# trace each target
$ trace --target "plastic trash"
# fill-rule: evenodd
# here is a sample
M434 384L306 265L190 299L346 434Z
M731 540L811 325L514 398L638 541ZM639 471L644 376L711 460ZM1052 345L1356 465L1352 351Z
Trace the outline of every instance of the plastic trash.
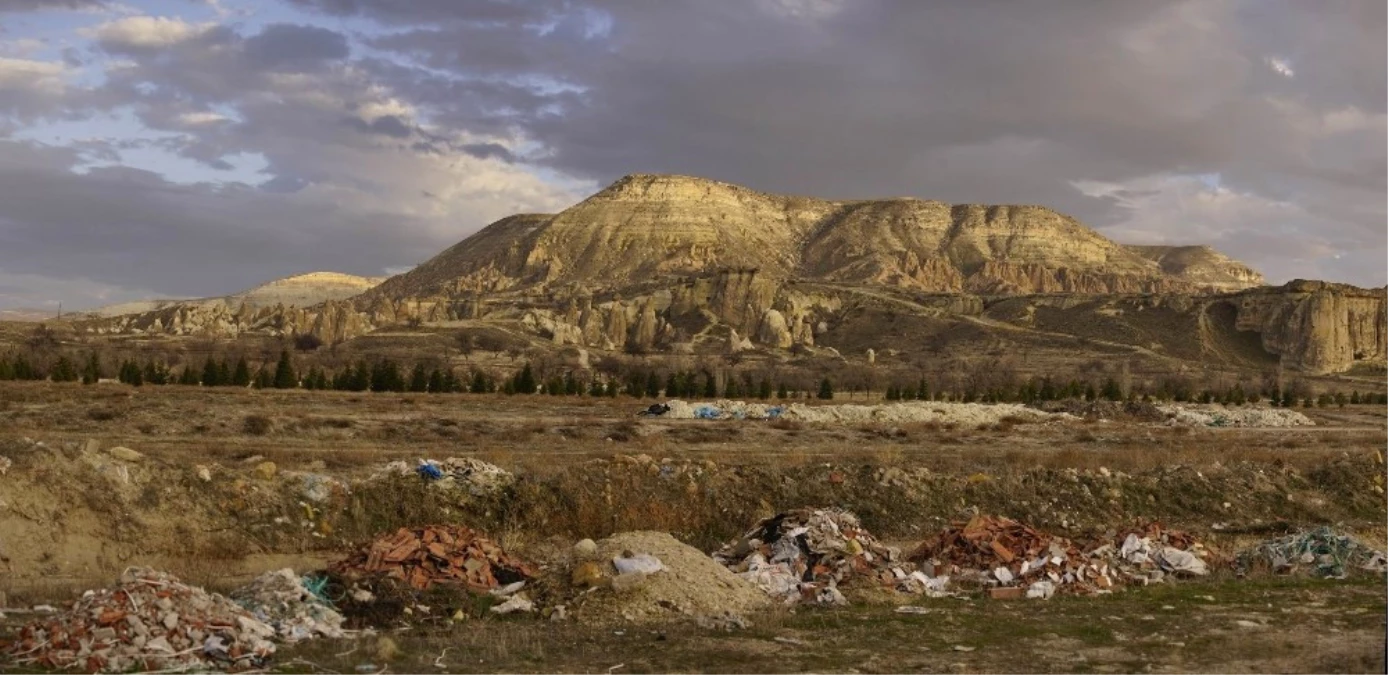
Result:
M657 558L648 554L639 554L628 557L613 557L613 563L619 574L631 574L635 573L652 574L666 569L662 562Z
M438 480L444 477L443 471L436 465L426 462L422 462L416 467L416 472L423 478L427 480Z

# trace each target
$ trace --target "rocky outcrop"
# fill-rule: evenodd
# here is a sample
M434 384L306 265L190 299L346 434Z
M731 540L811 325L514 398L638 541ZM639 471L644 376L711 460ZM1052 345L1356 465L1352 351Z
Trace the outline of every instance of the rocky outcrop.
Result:
M1176 279L1220 291L1231 291L1260 286L1265 283L1263 276L1251 268L1230 258L1207 246L1151 246L1125 245L1127 249L1144 258L1156 262L1164 274Z
M1363 289L1352 286L1325 282L1297 280L1280 287L1244 291L1230 299L1239 307L1235 326L1241 330L1253 330L1259 332L1264 349L1279 356L1285 367L1312 373L1328 373L1345 371L1358 362L1381 362L1388 357L1388 289Z

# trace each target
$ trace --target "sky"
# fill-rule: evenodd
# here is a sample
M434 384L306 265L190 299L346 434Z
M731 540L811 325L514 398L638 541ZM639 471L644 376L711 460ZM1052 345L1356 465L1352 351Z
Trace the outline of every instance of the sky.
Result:
M1388 23L1383 0L1003 1L867 0L0 0L0 307L83 308L137 299L223 295L279 277L321 269L373 276L404 271L507 214L560 211L627 173L676 173L709 177L768 191L841 199L910 196L960 203L1042 204L1072 215L1119 243L1210 245L1261 270L1272 284L1305 277L1381 287L1388 281Z

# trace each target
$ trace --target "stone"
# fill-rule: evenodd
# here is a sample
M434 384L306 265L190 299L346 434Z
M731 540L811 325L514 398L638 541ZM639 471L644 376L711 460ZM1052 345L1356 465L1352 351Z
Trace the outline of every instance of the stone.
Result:
M137 462L143 459L144 455L139 452L129 448L121 446L117 446L106 450L107 454L116 459L128 462Z
M271 480L276 476L278 469L276 463L269 461L265 461L256 465L253 471L256 477L265 480Z
M573 548L574 557L580 560L587 560L595 557L598 550L596 543L591 538L586 538L577 542Z
M603 584L606 576L603 572L602 567L596 562L589 561L582 563L575 567L571 574L571 583L577 587L595 587Z

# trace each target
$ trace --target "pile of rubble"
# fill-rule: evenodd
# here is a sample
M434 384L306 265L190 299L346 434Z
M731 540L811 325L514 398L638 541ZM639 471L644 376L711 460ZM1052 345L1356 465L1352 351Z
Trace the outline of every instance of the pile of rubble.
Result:
M995 424L1006 418L1031 422L1070 419L1075 417L1064 413L1052 413L1017 404L988 404L915 401L874 405L839 404L815 405L796 403L776 405L721 399L705 403L691 403L679 400L668 401L664 406L668 409L660 413L648 409L647 414L677 419L749 420L788 419L814 423L845 424L875 423L894 424L925 422L971 426Z
M1288 409L1252 406L1231 408L1220 405L1164 405L1158 406L1167 416L1166 426L1201 427L1279 427L1314 426L1315 422L1300 412Z
M440 489L462 489L474 496L484 496L498 492L514 484L516 480L515 475L496 465L471 457L449 457L443 460L419 459L414 467L402 460L391 461L371 477L377 479L387 476L402 476L416 474Z
M392 534L380 537L361 548L348 558L330 566L329 572L349 582L368 580L395 579L420 592L436 584L455 585L479 592L487 592L501 585L533 578L537 572L531 565L510 555L480 533L463 526L436 525L419 528L402 528Z
M1305 568L1321 578L1345 578L1350 570L1365 570L1381 575L1388 571L1388 556L1351 536L1337 533L1328 527L1322 527L1314 530L1305 531L1277 539L1269 540L1239 552L1235 557L1235 566L1242 574L1262 567L1276 573L1292 573Z
M935 537L922 543L907 557L929 573L948 572L952 577L976 580L985 585L1014 590L993 592L996 597L1021 596L1048 597L1064 586L1074 589L1093 587L1105 588L1113 585L1103 565L1091 565L1079 549L1067 539L1043 533L1009 518L976 514L969 522L945 529Z
M81 670L89 672L168 671L220 669L245 669L263 666L276 649L271 640L276 630L225 597L185 585L172 575L145 568L126 569L115 588L87 591L70 610L34 620L21 628L14 640L2 649L12 664L22 669Z
M838 588L849 578L862 578L890 588L919 592L940 588L940 582L914 572L909 566L901 564L896 550L881 543L863 528L854 514L842 510L806 508L779 514L761 521L743 536L713 554L714 559L772 596L790 603L805 601L827 604L845 604L846 600Z
M1119 532L1113 542L1106 541L1086 551L1068 539L1044 533L1009 518L977 514L966 523L957 524L917 547L907 558L920 565L928 576L943 571L958 579L973 581L990 588L991 596L1001 598L1021 597L1046 598L1057 592L1093 593L1103 591L1123 582L1144 584L1161 581L1169 574L1207 575L1205 547L1185 532L1163 529L1157 522Z
M245 586L233 592L230 597L260 620L273 628L280 639L290 643L317 637L339 638L344 636L342 628L344 617L334 609L330 603L309 587L308 583L290 568L264 573Z

